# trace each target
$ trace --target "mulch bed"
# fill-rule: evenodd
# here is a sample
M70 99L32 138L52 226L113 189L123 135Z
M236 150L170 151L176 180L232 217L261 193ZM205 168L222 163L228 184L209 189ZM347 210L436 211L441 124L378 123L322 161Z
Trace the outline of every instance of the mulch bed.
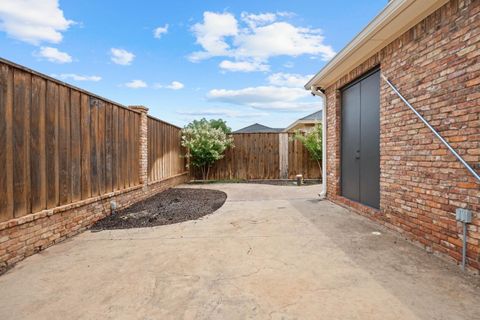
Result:
M118 211L94 224L91 229L96 230L122 229L148 227L172 224L190 220L194 220L214 212L222 206L226 200L227 196L224 192L215 190L205 189L181 188L173 188L134 204L127 208Z

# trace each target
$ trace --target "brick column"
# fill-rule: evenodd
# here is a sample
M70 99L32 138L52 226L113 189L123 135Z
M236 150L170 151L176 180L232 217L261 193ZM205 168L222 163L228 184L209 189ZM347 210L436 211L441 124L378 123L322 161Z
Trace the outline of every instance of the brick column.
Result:
M139 135L140 133L139 140L139 176L140 184L147 185L148 181L148 120L147 116L148 114L148 108L144 106L129 106L130 109L137 111L141 113Z

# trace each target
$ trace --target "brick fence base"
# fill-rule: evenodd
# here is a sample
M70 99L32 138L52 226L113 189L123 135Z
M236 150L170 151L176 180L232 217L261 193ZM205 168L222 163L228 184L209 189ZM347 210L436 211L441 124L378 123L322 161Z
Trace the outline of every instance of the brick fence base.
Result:
M146 185L140 185L123 190L110 193L63 206L43 211L23 217L0 223L0 275L17 262L46 248L84 231L97 221L111 214L111 202L115 201L117 209L124 208L155 194L182 183L188 181L188 174L184 173L163 180L150 183Z

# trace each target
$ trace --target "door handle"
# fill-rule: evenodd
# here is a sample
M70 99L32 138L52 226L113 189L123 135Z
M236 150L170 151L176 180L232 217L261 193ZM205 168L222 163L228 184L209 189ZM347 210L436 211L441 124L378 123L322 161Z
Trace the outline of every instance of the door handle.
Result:
M360 150L356 150L355 155L355 159L360 159Z

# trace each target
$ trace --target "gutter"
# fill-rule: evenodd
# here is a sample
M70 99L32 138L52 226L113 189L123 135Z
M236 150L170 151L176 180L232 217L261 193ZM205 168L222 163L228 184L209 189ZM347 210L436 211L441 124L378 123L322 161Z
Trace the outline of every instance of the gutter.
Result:
M327 189L327 181L326 158L326 133L327 129L326 112L326 97L324 93L321 89L319 90L313 86L310 89L313 96L319 96L322 100L322 191L318 194L321 199L326 199Z
M311 79L305 84L304 88L309 91L312 86L320 86L325 89L332 84L386 46L416 24L442 6L446 4L449 0L391 0L380 13L337 54Z

